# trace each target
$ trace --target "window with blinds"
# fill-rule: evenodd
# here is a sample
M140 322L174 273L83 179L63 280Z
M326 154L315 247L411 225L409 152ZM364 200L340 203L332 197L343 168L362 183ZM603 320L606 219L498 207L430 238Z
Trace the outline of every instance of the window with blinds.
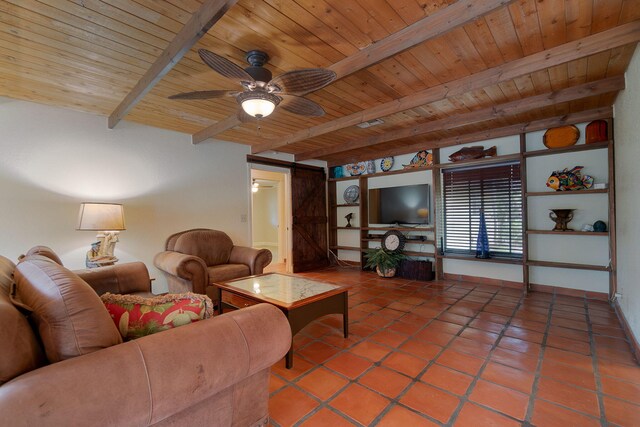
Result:
M481 210L484 213L489 243L490 255L521 258L523 249L522 195L520 163L512 163L478 168L460 168L443 170L443 194L444 246L445 252L461 254L476 254Z

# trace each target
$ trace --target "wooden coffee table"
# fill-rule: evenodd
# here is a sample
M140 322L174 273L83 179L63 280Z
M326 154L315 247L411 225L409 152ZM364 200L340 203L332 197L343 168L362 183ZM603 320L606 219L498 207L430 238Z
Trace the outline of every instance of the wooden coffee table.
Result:
M222 314L224 307L237 309L260 303L270 303L282 310L289 322L292 334L292 344L286 356L286 366L289 370L293 365L293 336L311 322L324 315L337 313L343 315L343 327L344 337L348 338L348 288L302 277L277 273L268 273L216 284L220 303L220 310Z

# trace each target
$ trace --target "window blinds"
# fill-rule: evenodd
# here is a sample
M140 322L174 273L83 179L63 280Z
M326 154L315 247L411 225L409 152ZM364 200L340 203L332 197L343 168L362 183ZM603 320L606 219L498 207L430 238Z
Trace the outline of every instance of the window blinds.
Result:
M520 167L519 162L479 168L462 168L443 170L443 195L445 252L467 254L475 254L480 218L480 211L484 210L491 255L514 257L522 257L523 235L522 210L522 193Z

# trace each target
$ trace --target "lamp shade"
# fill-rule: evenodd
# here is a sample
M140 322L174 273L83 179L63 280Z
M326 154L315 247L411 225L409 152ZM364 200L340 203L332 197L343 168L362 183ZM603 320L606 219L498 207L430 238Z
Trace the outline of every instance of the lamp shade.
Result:
M124 213L123 206L120 204L98 203L81 203L78 219L77 230L96 231L116 231L125 230Z
M236 99L241 104L242 108L248 115L259 118L264 118L271 114L282 99L274 94L269 92L263 88L259 87L250 91L245 91L239 94Z
M242 102L242 107L245 112L250 115L254 117L266 117L272 113L276 105L272 101L265 99L255 99L248 99Z

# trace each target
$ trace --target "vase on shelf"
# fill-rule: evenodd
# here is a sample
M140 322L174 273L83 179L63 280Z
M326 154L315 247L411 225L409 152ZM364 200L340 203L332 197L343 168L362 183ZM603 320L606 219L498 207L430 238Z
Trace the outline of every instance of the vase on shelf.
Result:
M553 220L556 224L552 231L574 231L566 226L573 218L573 211L576 209L550 209L549 217Z

